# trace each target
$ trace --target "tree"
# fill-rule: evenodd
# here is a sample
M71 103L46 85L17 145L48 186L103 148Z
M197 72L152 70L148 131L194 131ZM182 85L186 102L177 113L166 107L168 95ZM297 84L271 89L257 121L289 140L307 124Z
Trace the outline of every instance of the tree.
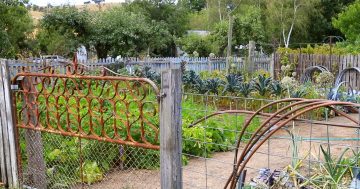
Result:
M198 12L205 8L206 6L206 0L181 0L180 2L182 6L183 6L188 9L192 11L196 11Z
M161 21L150 20L143 14L131 12L121 7L111 9L97 13L96 16L92 17L92 32L89 39L89 43L95 47L99 58L104 58L109 55L116 56L120 54L124 56L138 56L141 54L151 54L155 52L163 51L164 47L166 49L169 43L172 39L172 36L168 30L165 22Z
M26 2L22 1L14 0L8 0L6 1L0 1L0 57L9 58L15 58L19 54L24 54L29 48L29 44L28 46L30 40L29 36L33 29L33 25L32 20L28 13L28 11L25 6Z
M295 29L302 30L299 32L306 32L307 27L309 23L309 16L314 10L314 5L316 5L319 0L270 0L266 2L266 7L267 11L266 16L267 27L269 32L268 33L270 40L281 39L285 47L289 47L290 41Z
M74 7L65 6L61 8L55 8L45 15L41 21L40 25L41 25L40 31L38 33L37 38L39 42L40 49L43 53L50 54L59 54L67 56L71 56L76 50L79 45L83 44L89 47L87 44L91 29L90 19L91 15L85 10L81 11Z
M315 5L315 9L318 11L314 11L310 16L310 18L311 22L309 23L308 32L307 31L308 35L309 42L323 42L324 38L328 36L342 36L342 33L337 29L333 26L332 21L333 18L337 17L338 14L346 8L346 6L354 2L356 0L322 0L317 4Z
M211 42L212 42L214 47L212 52L220 56L224 56L224 52L227 46L227 42L228 24L230 24L226 21L223 21L216 24L215 23L214 29L211 33L210 38Z
M241 8L241 10L239 13L235 14L234 33L235 42L237 45L242 44L246 44L251 40L259 42L261 42L265 40L265 31L262 19L261 9L259 7L251 5L246 5Z
M211 44L207 36L201 36L197 34L188 34L179 40L179 44L180 44L183 50L189 54L191 54L195 51L202 57L208 57L211 52Z
M360 41L360 22L359 24L360 16L360 1L358 0L356 2L347 7L345 11L341 12L338 16L338 18L333 20L334 27L340 30L346 36L347 40L351 42L355 42Z
M188 12L185 8L180 5L175 4L175 1L169 0L170 1L156 0L134 0L133 2L125 6L125 9L131 12L138 14L142 14L150 20L154 20L158 22L163 22L168 31L173 37L171 41L168 45L167 51L164 50L162 53L163 56L174 56L176 51L176 46L175 42L176 38L181 37L186 32L188 24Z

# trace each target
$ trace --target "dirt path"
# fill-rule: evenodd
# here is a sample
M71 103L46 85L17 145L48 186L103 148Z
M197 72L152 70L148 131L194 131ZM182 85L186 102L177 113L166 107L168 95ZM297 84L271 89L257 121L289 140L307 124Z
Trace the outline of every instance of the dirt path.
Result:
M321 157L319 150L321 145L327 144L327 135L334 140L330 140L332 154L338 154L347 146L357 146L359 142L349 140L347 141L339 141L335 138L358 138L359 136L354 129L334 127L328 127L324 125L318 125L306 123L298 123L295 128L297 135L302 137L302 141L298 142L299 154L299 158L303 159L303 166L304 170L310 170L317 162L308 163L312 161L317 161ZM234 152L224 152L220 153L215 153L211 158L194 158L190 159L189 164L183 167L183 181L184 188L208 188L215 189L222 188L227 179L232 172L234 156ZM268 167L272 169L282 169L291 164L292 155L290 135L284 130L276 132L276 139L272 139L265 143L251 159L247 166L247 173L246 180L248 181L258 174L258 169ZM133 170L125 172L114 172L107 175L106 179L99 183L93 185L87 188L119 189L136 188L144 188L155 189L160 188L159 170ZM351 124L348 120L340 116L329 120L329 121L338 123ZM353 113L352 117L358 120L358 115ZM308 138L316 138L316 141L309 141Z

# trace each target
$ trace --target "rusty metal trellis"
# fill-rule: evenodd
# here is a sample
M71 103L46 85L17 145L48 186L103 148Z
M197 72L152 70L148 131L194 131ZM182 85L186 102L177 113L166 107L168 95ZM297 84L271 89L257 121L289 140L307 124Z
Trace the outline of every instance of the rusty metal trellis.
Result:
M112 76L94 76L84 75L75 64L74 71L68 70L66 74L57 74L53 71L46 73L32 73L24 71L16 75L13 81L13 85L18 85L19 89L13 92L13 96L15 100L14 104L16 111L16 127L21 128L28 129L68 136L71 136L132 146L158 150L159 146L158 135L159 137L158 116L158 103L156 99L159 93L157 86L150 80L145 78L139 78Z

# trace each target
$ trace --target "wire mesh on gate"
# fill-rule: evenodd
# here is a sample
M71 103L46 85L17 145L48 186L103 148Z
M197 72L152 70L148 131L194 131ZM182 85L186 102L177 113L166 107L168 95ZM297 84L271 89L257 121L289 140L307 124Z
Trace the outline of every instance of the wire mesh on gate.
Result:
M159 167L158 116L158 90L155 84L148 79L107 76L93 76L85 75L75 67L74 71L68 70L67 74L57 74L52 71L48 73L37 73L21 72L15 78L13 84L18 84L20 88L13 93L18 131L17 135L19 168L21 167L20 175L22 184L26 187L49 188L159 188L160 183L159 172L155 170Z
M237 97L220 97L215 98L205 95L184 94L183 111L183 155L186 160L183 166L183 182L184 188L223 188L232 175L238 171L236 165L241 154L245 149L251 137L259 137L259 142L247 150L253 154L247 163L243 172L236 177L235 184L236 188L337 188L360 188L360 181L356 179L359 171L359 132L358 132L360 116L357 109L343 107L348 106L356 107L358 104L328 101L310 100L294 105L292 109L286 109L302 99L289 100L279 103L274 102L271 106L261 111L259 116L256 116L244 134L238 149L236 145L245 122L252 114L248 111L244 111L243 106L237 106L236 100L244 103L244 99ZM300 108L299 111L293 111L301 105L314 103L310 107L315 107L316 102L319 107L324 103L336 104L313 110L287 123L279 130L275 131L286 119L281 119L276 124L277 116L266 124L265 120L281 109L287 110L278 115L290 112L298 113L305 109ZM263 129L258 130L266 133L254 134L261 124L265 124ZM236 159L234 154L237 148L239 152ZM274 130L274 135L268 135ZM259 150L254 148L259 144ZM344 111L349 113L343 115ZM269 137L268 141L264 137Z

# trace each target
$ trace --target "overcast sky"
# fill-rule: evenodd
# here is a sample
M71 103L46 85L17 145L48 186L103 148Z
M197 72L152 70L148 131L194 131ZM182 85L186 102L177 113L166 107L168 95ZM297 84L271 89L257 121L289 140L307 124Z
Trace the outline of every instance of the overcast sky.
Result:
M49 3L55 6L59 5L68 4L75 5L73 4L80 5L87 1L91 1L93 3L91 0L30 0L30 3L40 6L45 6ZM112 2L124 2L124 0L105 0L105 3Z

